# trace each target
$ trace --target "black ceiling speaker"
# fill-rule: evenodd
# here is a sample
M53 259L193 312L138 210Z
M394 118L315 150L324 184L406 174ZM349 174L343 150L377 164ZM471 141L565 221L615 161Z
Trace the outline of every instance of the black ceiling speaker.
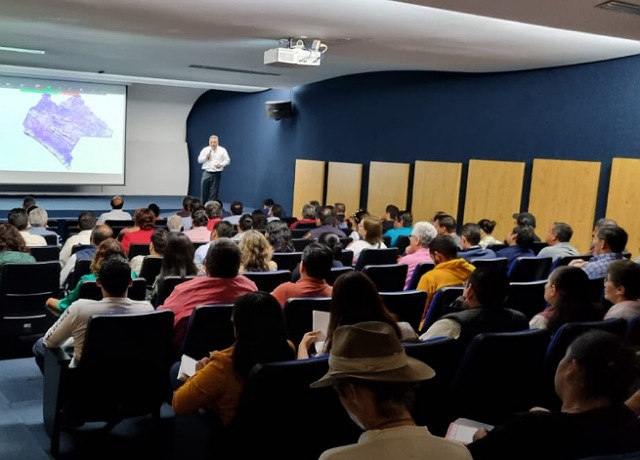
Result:
M266 117L269 119L279 120L293 117L293 107L291 101L266 101L265 104Z

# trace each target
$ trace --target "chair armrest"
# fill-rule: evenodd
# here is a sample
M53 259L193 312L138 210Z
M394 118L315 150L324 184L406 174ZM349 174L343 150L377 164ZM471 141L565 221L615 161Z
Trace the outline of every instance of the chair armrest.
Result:
M71 358L62 348L46 348L45 353L44 367L43 398L43 419L46 432L47 432L51 438L59 423L60 412L59 408L63 405L62 397L63 399L62 390L64 386L65 377Z

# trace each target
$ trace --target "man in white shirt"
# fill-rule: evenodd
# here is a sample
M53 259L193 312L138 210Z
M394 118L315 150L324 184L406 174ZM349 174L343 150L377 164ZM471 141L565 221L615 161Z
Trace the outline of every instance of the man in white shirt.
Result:
M72 340L74 351L70 367L75 367L81 357L88 322L94 314L128 314L149 312L153 311L153 307L148 301L135 301L128 298L128 290L132 283L130 266L128 260L118 255L114 255L105 259L101 265L97 280L98 286L102 289L103 299L99 301L86 299L80 299L72 303L49 329L44 336L35 343L33 349L37 365L44 371L44 360L45 348L53 348L71 344L67 341Z
M124 199L120 196L114 196L111 200L110 205L112 209L108 212L101 214L98 220L97 224L102 224L109 220L132 220L131 214L122 210L124 203Z
M66 264L72 252L72 247L79 244L83 245L87 245L91 244L91 233L96 224L96 218L94 213L90 211L84 211L79 214L78 223L79 233L68 237L65 242L60 252L60 261L63 266Z
M209 201L218 200L218 195L222 171L224 167L230 164L230 158L226 149L218 144L218 136L212 135L209 139L209 146L202 149L197 160L199 164L202 164L202 173L201 186L202 204Z

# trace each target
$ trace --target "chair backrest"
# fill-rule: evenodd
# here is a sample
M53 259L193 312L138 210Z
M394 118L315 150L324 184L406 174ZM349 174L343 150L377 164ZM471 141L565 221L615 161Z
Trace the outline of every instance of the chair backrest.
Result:
M202 358L208 356L211 351L225 349L232 345L235 339L233 325L231 319L233 304L218 304L216 305L207 305L197 306L193 311L189 319L184 338L182 349L182 354L185 354L197 360Z
M276 263L278 268L288 270L292 272L300 262L302 257L302 252L295 251L297 252L274 252L272 256L272 260Z
M79 294L79 298L95 300L100 300L103 298L101 288L97 285L96 281L85 281L80 285ZM146 280L143 278L136 278L132 280L132 284L129 288L128 293L128 298L135 300L146 300Z
M47 245L58 245L58 235L56 234L44 234L46 235L42 235L45 239L47 243Z
M297 347L304 334L313 330L313 311L324 311L328 312L330 307L330 297L297 297L287 299L283 308L284 319L288 337Z
M242 275L252 280L257 286L259 290L270 293L278 286L283 283L290 281L291 277L291 271L287 270L275 270L277 271L257 272L244 272Z
M59 261L60 255L60 246L56 245L39 246L35 246L29 247L30 252L37 262L52 261Z
M507 307L522 312L530 320L536 314L544 310L546 306L546 302L544 298L544 291L547 280L538 280L540 281L520 282L510 282L507 295L506 304Z
M348 244L350 244L353 240L353 238L351 237L342 237L338 239L340 239L340 242L343 248L346 248Z
M235 420L230 428L230 436L233 440L234 452L237 458L251 458L255 456L264 456L265 452L277 452L277 458L284 460L316 460L323 451L331 447L355 443L362 431L351 421L332 387L312 389L308 385L323 376L328 370L328 357L296 360L259 364L255 366L248 378L243 391ZM287 438L297 442L282 442L284 432ZM313 414L311 423L304 422L308 417Z
M587 288L589 291L591 299L596 303L604 306L604 301L606 300L604 297L604 277L589 279ZM605 305L610 308L611 304L610 302Z
M148 243L131 243L129 247L128 256L129 259L132 259L137 256L141 255L145 256L150 254L150 248Z
M343 265L347 266L352 267L353 263L354 252L350 249L343 249L342 252L341 259L340 259Z
M512 264L508 272L509 282L521 282L541 280L547 278L552 261L552 257L518 257Z
M506 248L508 245L504 243L495 243L497 244L488 245L487 248L495 252L500 250Z
M395 246L390 248L368 248L361 251L358 257L358 259L354 267L357 270L361 270L367 265L396 264L399 254L399 250Z
M71 251L72 254L75 254L77 251L94 247L96 246L89 244L77 244L72 246Z
M389 247L391 246L391 237L387 235L383 235L383 241L386 246Z
M48 261L30 264L16 263L6 264L0 268L0 335L5 336L17 337L43 334L53 323L54 318L47 316L44 307L46 300L50 297L57 298L59 293L60 273L61 268L59 261Z
M295 239L299 239L304 238L305 235L309 232L310 228L299 227L301 228L297 228L291 229L292 238Z
M407 321L417 333L419 329L419 325L427 298L427 291L417 290L408 290L396 292L380 292L380 295L388 309L397 316L398 321Z
M157 306L163 305L164 302L169 296L177 285L183 282L188 281L195 278L195 275L182 277L180 276L168 276L164 278L158 290L158 294L157 298L156 305Z
M70 290L74 289L78 282L81 277L87 274L91 273L90 266L93 259L76 259L73 270L70 274L68 279L67 288Z
M627 320L627 328L626 335L627 341L632 348L636 351L640 351L640 314Z
M398 248L400 254L404 254L404 253L406 249L409 245L410 244L410 240L409 236L405 235L402 235L398 236L394 245L394 246Z
M573 340L585 332L594 329L607 331L615 334L622 338L625 337L627 329L627 320L620 318L614 318L600 321L578 322L572 322L566 323L559 327L553 336L546 351L541 376L542 380L541 384L544 391L542 398L541 404L546 404L544 407L551 409L558 408L560 404L560 400L555 393L554 388L554 378L557 366L566 353L567 349Z
M537 256L542 249L548 246L548 243L544 242L545 241L541 241L539 242L533 242L531 245L531 249L534 253Z
M387 292L400 291L404 289L407 273L408 265L403 263L401 264L397 263L393 264L367 265L362 268L362 273L365 273L373 282L376 286L379 292L383 291Z
M483 267L488 268L494 270L500 270L506 275L508 269L509 263L508 259L505 257L495 257L497 258L477 259L473 259L469 262L477 268Z
M341 275L349 271L350 271L354 270L352 266L344 266L340 267L333 267L330 272L329 276L325 279L329 285L333 285L336 279Z
M423 325L420 332L423 333L434 323L441 317L446 314L457 310L451 309L449 307L456 299L462 295L464 288L461 286L449 286L438 289L431 300Z
M156 411L166 396L167 386L166 377L172 362L171 340L173 329L173 312L167 310L135 314L113 315L96 315L91 318L87 326L82 358L77 366L62 383L71 385L58 396L67 398L60 404L64 407L73 407L73 411L83 420L113 420L117 415L127 417L149 413ZM45 388L49 384L45 367ZM123 377L127 382L126 386L122 384ZM114 342L114 336L119 339Z
M460 359L461 351L455 338L447 337L438 337L423 342L415 343L403 343L406 354L427 364L434 369L436 373L435 377L420 383L416 392L412 415L418 425L426 425L431 433L441 437L445 436L448 426L452 419L450 418L451 406L450 387Z
M479 334L470 342L463 355L452 383L453 400L456 406L454 418L463 417L495 424L502 421L514 412L529 410L537 402L540 391L538 379L541 372L544 356L550 341L550 333L545 329L531 329L517 332L487 333Z
M583 260L587 261L593 257L591 254L580 254L582 255L568 256L560 257L556 259L552 262L552 266L550 268L550 272L555 268L561 266L569 265L570 262L574 260Z
M421 277L426 273L433 269L435 267L435 263L431 262L420 262L415 267L410 280L407 286L407 290L416 290Z
M162 257L152 257L145 257L143 260L139 275L139 277L144 278L147 284L147 289L152 289L155 280L157 276L161 270L163 261Z
M294 247L297 252L302 252L306 246L318 240L311 238L305 238L299 237L301 238L292 238L292 242Z
M110 226L113 232L114 238L118 236L121 231L125 228L129 228L134 226L135 224L134 220L108 220L104 223L109 226Z

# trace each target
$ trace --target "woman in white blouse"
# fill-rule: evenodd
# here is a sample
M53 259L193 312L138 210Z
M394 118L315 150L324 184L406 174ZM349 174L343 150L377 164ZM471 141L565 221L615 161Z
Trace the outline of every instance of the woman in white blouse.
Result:
M367 216L362 219L358 225L358 234L360 235L361 239L354 241L346 247L354 252L353 266L355 265L359 255L364 249L373 248L386 248L382 236L382 224L379 218L371 216Z

